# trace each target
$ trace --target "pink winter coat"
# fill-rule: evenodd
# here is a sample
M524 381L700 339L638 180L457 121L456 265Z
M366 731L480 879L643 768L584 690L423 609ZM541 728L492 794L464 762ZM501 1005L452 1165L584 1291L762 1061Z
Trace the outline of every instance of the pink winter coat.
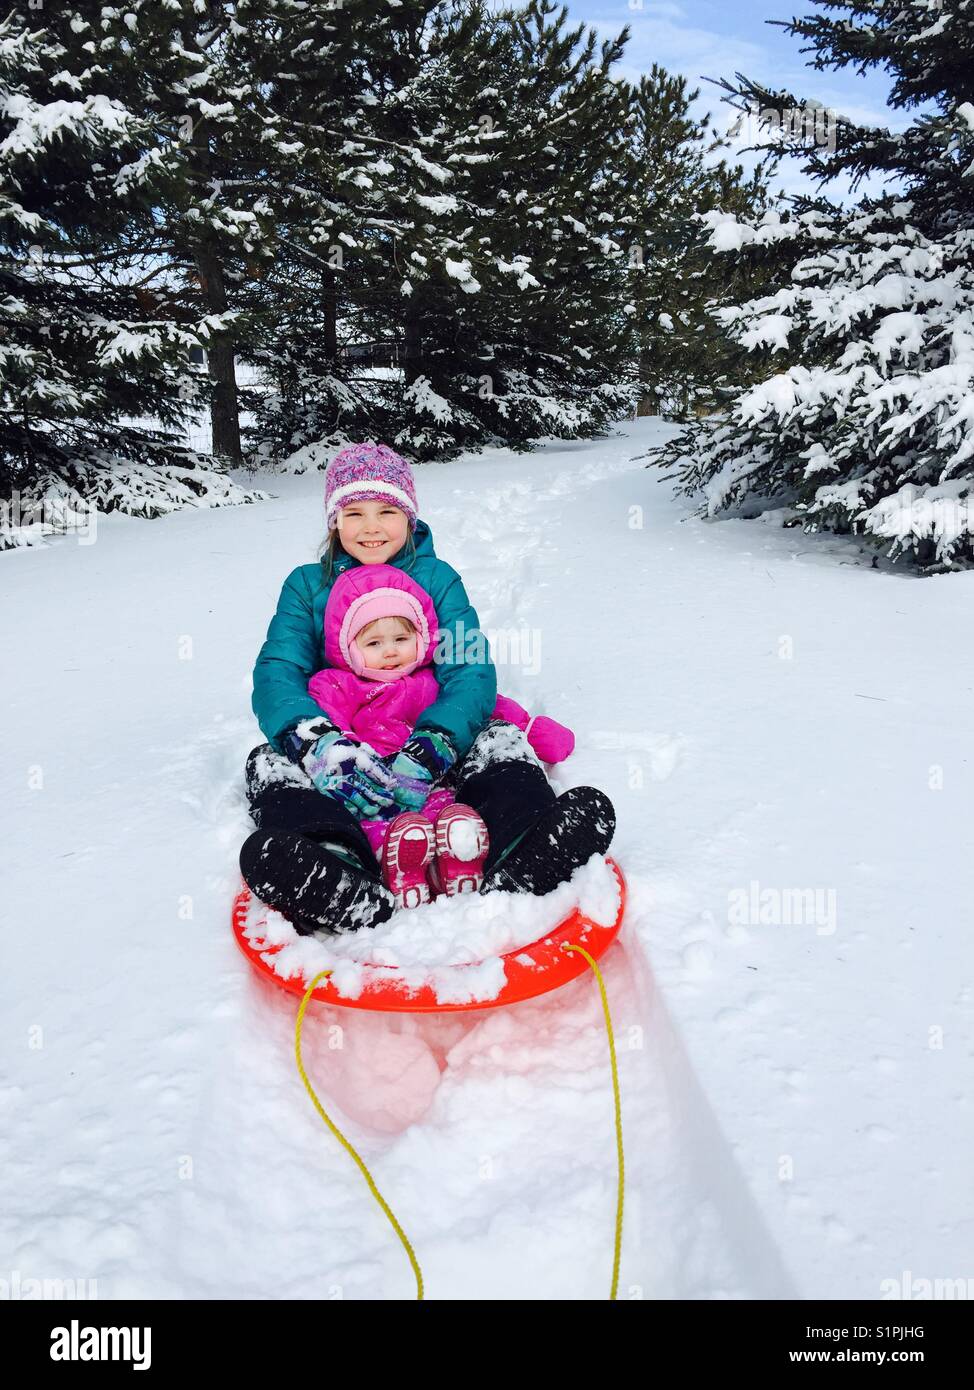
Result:
M383 756L399 751L408 738L420 714L438 699L439 691L433 661L438 626L435 609L428 593L402 570L388 565L359 565L345 571L335 582L327 602L324 619L325 656L330 666L312 675L307 692L342 731L356 735ZM358 649L352 645L352 635L366 622L382 614L383 607L409 615L417 630L417 661L393 671L365 669ZM552 764L563 760L573 752L575 740L572 730L543 715L532 717L515 701L499 694L492 715L521 727L539 759Z

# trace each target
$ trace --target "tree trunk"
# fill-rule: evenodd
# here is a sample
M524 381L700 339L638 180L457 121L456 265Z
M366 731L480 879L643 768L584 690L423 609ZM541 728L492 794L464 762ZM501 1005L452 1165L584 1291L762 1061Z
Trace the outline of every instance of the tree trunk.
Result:
M335 270L325 268L322 272L323 310L322 337L325 356L332 364L337 358L337 295Z
M651 367L648 356L644 351L640 351L639 358L639 379L644 389L636 410L637 417L652 416L659 416L659 401L655 392L650 390Z
M211 410L212 451L214 455L226 458L235 465L241 464L242 458L239 423L239 407L235 371L234 344L227 334L218 334L211 338L207 351L208 370L214 389ZM227 309L227 296L222 264L211 249L205 246L195 248L194 256L208 310L214 314L224 314Z
M914 538L913 545L914 557L916 565L921 568L930 567L936 560L936 543L931 537Z
M211 452L238 466L242 461L239 425L239 408L235 375L234 346L232 338L226 333L211 337L207 349L208 372L213 386L213 398L211 404ZM214 242L205 235L191 247L199 278L205 305L211 314L224 315L228 306L224 268ZM195 158L194 180L201 191L212 182L216 159L205 119L195 123L192 140ZM215 12L214 0L209 0L210 10Z
M411 298L407 303L404 318L404 377L406 386L411 385L423 372L423 349L420 316L418 306L413 303Z

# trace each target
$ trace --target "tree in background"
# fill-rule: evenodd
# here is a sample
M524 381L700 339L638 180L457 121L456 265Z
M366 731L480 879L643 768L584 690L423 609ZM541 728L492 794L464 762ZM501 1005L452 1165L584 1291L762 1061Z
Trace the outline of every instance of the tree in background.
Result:
M621 297L621 247L606 234L618 221L627 111L624 91L608 72L621 53L625 35L598 48L595 33L567 26L567 11L537 0L522 10L494 13L481 4L452 6L411 0L376 18L370 9L350 51L364 60L357 92L342 99L347 144L362 155L358 182L323 192L334 212L333 275L285 259L297 322L273 323L274 288L269 286L269 342L262 355L277 388L258 410L257 432L280 453L344 431L379 435L420 459L490 442L522 448L542 434L584 435L601 428L630 403ZM364 370L346 352L358 342L387 343L400 366L395 372ZM316 109L312 89L329 91L313 68L294 98L307 110Z
M486 158L463 163L463 203L477 213L478 252L473 265L483 290L462 300L455 332L454 369L462 374L470 409L486 438L521 449L540 436L581 437L597 433L634 403L634 389L624 309L625 160L631 122L627 90L611 74L628 38L627 31L599 44L596 31L568 24L566 8L534 0L528 6L497 15L484 38L479 69L471 70L464 106L468 121L480 126Z
M205 498L209 505L246 496L228 480L200 466L175 437L194 403L198 386L189 365L190 349L200 341L197 327L157 317L146 283L146 265L133 245L133 206L119 188L119 176L147 138L146 119L103 90L103 79L83 46L84 18L76 13L61 37L29 27L23 17L10 15L0 26L0 123L3 173L0 188L0 275L3 291L0 349L0 492L7 510L0 546L26 542L32 531L66 520L86 498L106 511L118 507L149 514ZM45 520L27 525L23 515L42 508Z
M754 221L710 214L710 245L724 255L775 257L774 291L720 312L721 321L735 343L775 356L776 370L767 380L738 390L723 420L685 432L663 450L656 461L678 469L682 489L703 496L704 511L783 509L786 523L861 535L882 552L930 571L974 564L974 67L974 11L962 0L945 0L934 9L923 0L873 0L868 4L828 4L849 14L793 20L787 30L812 41L816 68L883 65L894 75L890 103L896 110L931 104L902 132L866 127L741 78L725 87L742 110L769 112L778 125L779 153L800 157L811 176L823 184L843 173L851 176L854 189L867 174L897 182L897 191L864 198L850 211L820 197L799 199L789 217L770 210Z
M681 103L686 93L659 71L639 94L614 76L628 33L604 41L549 0L493 12L484 0L409 0L377 10L365 0L137 0L118 8L82 0L69 11L5 21L2 57L4 192L0 270L7 286L3 420L4 486L27 479L149 515L192 501L244 500L226 470L245 461L278 461L350 437L382 437L420 460L490 443L524 450L542 436L592 437L634 406L638 390L633 324L645 326L652 294L668 293L676 329L665 348L641 339L644 358L696 396L718 387L725 354L702 350L695 304L720 291L717 260L674 255L636 285L628 254L637 238L657 247L682 232L695 201L747 199L734 170L705 171L693 152L703 143ZM186 422L209 411L215 470L181 446ZM671 197L641 169L652 128L671 157ZM258 376L256 385L238 385L239 364Z
M266 108L266 79L286 40L294 6L283 0L135 0L118 9L92 4L81 8L89 19L85 46L98 68L105 92L119 95L145 122L146 139L117 179L120 188L143 212L130 233L133 245L153 269L145 284L155 297L161 314L177 322L198 322L206 357L213 454L234 465L242 462L236 359L252 332L239 288L274 259L281 202L279 184L272 179L275 166L286 157L296 180L301 170L300 151L287 146L289 135Z
M673 75L655 64L631 91L634 125L629 147L628 187L635 231L628 255L628 308L640 386L639 415L706 413L716 408L730 383L760 372L760 366L724 334L712 313L715 308L757 288L764 269L758 261L746 264L715 256L708 244L702 214L716 210L746 218L760 213L770 201L761 166L747 179L740 165L731 166L714 156L730 143L712 131L710 115L695 119L690 112L700 90L688 90L685 77Z
M410 413L408 390L425 375L423 320L435 311L448 316L456 283L473 285L467 261L471 233L450 227L454 174L447 160L457 154L437 113L452 106L447 74L461 66L461 56L447 62L451 49L464 53L481 16L477 7L444 5L438 0L411 0L379 13L365 0L346 0L339 11L329 5L307 7L288 62L269 83L268 105L319 156L316 167L302 169L298 195L287 209L273 267L258 287L262 328L252 354L270 388L257 405L252 439L263 457L282 458L305 445L364 435L392 439ZM384 342L396 370L374 370ZM363 359L355 353L369 344L377 345Z

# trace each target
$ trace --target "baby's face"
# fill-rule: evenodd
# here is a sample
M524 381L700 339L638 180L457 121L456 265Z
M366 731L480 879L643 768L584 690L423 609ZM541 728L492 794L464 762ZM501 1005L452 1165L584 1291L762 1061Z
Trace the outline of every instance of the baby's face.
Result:
M361 653L366 666L373 669L397 669L417 660L417 633L407 631L396 618L385 618L377 621L354 639L354 643Z

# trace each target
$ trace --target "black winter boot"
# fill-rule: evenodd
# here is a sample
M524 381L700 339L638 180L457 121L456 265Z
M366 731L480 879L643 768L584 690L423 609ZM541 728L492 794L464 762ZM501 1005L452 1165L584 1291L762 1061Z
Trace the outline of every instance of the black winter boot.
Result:
M246 883L257 898L289 919L301 935L320 930L338 933L373 927L389 918L395 907L394 896L373 876L299 833L279 830L257 831L245 841L240 852L240 869Z
M604 854L610 845L616 826L615 811L607 795L597 788L581 786L570 789L556 799L485 877L480 893L497 890L527 892L542 897L570 879L573 872L595 854Z

